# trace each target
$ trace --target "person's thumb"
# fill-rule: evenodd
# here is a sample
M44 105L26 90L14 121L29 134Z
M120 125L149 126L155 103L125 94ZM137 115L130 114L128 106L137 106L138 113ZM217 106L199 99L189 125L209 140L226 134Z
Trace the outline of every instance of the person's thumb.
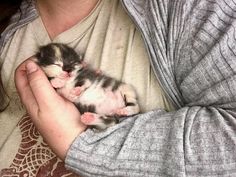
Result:
M38 69L38 67L36 63L32 61L29 60L26 64L26 70L28 75L30 75L32 73L36 72Z
M27 60L26 66L26 70L28 81L33 91L35 90L36 91L34 92L39 91L44 87L48 87L46 86L50 84L46 76L36 63L30 60L28 62Z
M58 97L54 89L51 85L47 77L38 65L34 62L30 60L26 63L26 70L29 84L37 102L38 102L39 107L45 106L47 107L50 105L52 105L51 102L52 101L56 98L54 97Z

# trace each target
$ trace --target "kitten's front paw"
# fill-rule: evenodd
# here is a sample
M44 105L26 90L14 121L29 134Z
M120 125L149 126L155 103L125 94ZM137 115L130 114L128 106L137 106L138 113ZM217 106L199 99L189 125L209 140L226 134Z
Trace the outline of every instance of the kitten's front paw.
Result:
M55 88L60 88L64 87L65 83L65 80L59 78L55 78L50 81L51 85Z
M77 102L76 101L79 97L79 96L81 93L82 92L81 87L77 87L73 88L72 90L70 90L68 95L67 98L68 99L73 102Z
M77 96L79 96L83 90L82 87L75 87L75 88L71 90L71 94Z

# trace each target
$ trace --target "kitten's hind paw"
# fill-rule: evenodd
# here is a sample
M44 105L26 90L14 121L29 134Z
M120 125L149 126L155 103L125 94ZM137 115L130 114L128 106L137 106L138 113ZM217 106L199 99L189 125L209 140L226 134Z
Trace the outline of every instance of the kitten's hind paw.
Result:
M105 130L105 129L118 123L116 119L114 117L110 117L102 116L98 114L89 112L85 112L85 113L81 115L81 122L88 126L93 127L98 130L101 131L101 130Z
M136 104L135 104L131 106L126 106L126 107L115 110L115 114L121 116L129 116L134 115L138 113L139 113L139 106Z
M85 113L81 115L81 119L82 123L84 123L86 125L94 125L94 123L96 123L97 118L98 120L98 115L93 113L87 112L85 112Z
M114 114L116 115L123 116L127 116L128 115L128 111L124 108L120 108L122 109L117 109Z

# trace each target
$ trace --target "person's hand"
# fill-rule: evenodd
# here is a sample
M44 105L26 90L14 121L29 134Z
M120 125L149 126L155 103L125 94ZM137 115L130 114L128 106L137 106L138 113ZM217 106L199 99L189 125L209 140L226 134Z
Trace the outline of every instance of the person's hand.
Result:
M57 155L62 159L64 159L69 148L74 139L87 128L80 121L80 114L74 104L70 102L59 96L51 85L46 76L40 68L31 60L26 60L16 69L15 76L15 83L22 102L35 125L48 144Z

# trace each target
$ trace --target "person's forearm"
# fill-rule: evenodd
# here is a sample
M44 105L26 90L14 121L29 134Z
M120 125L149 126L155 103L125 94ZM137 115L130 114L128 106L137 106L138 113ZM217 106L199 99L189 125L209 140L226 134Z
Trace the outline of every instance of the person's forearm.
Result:
M235 113L221 109L217 109L213 107L206 108L206 107L195 106L193 107L186 107L174 112L170 113L158 111L146 113L132 118L127 119L116 126L111 128L104 132L98 133L89 130L84 133L74 141L68 152L66 160L66 167L83 176L130 176L134 177L139 176L172 176L176 177L181 176L213 176L216 174L227 174L228 170L235 170L236 152L235 146L236 142L234 136L236 133L235 129L236 125Z

